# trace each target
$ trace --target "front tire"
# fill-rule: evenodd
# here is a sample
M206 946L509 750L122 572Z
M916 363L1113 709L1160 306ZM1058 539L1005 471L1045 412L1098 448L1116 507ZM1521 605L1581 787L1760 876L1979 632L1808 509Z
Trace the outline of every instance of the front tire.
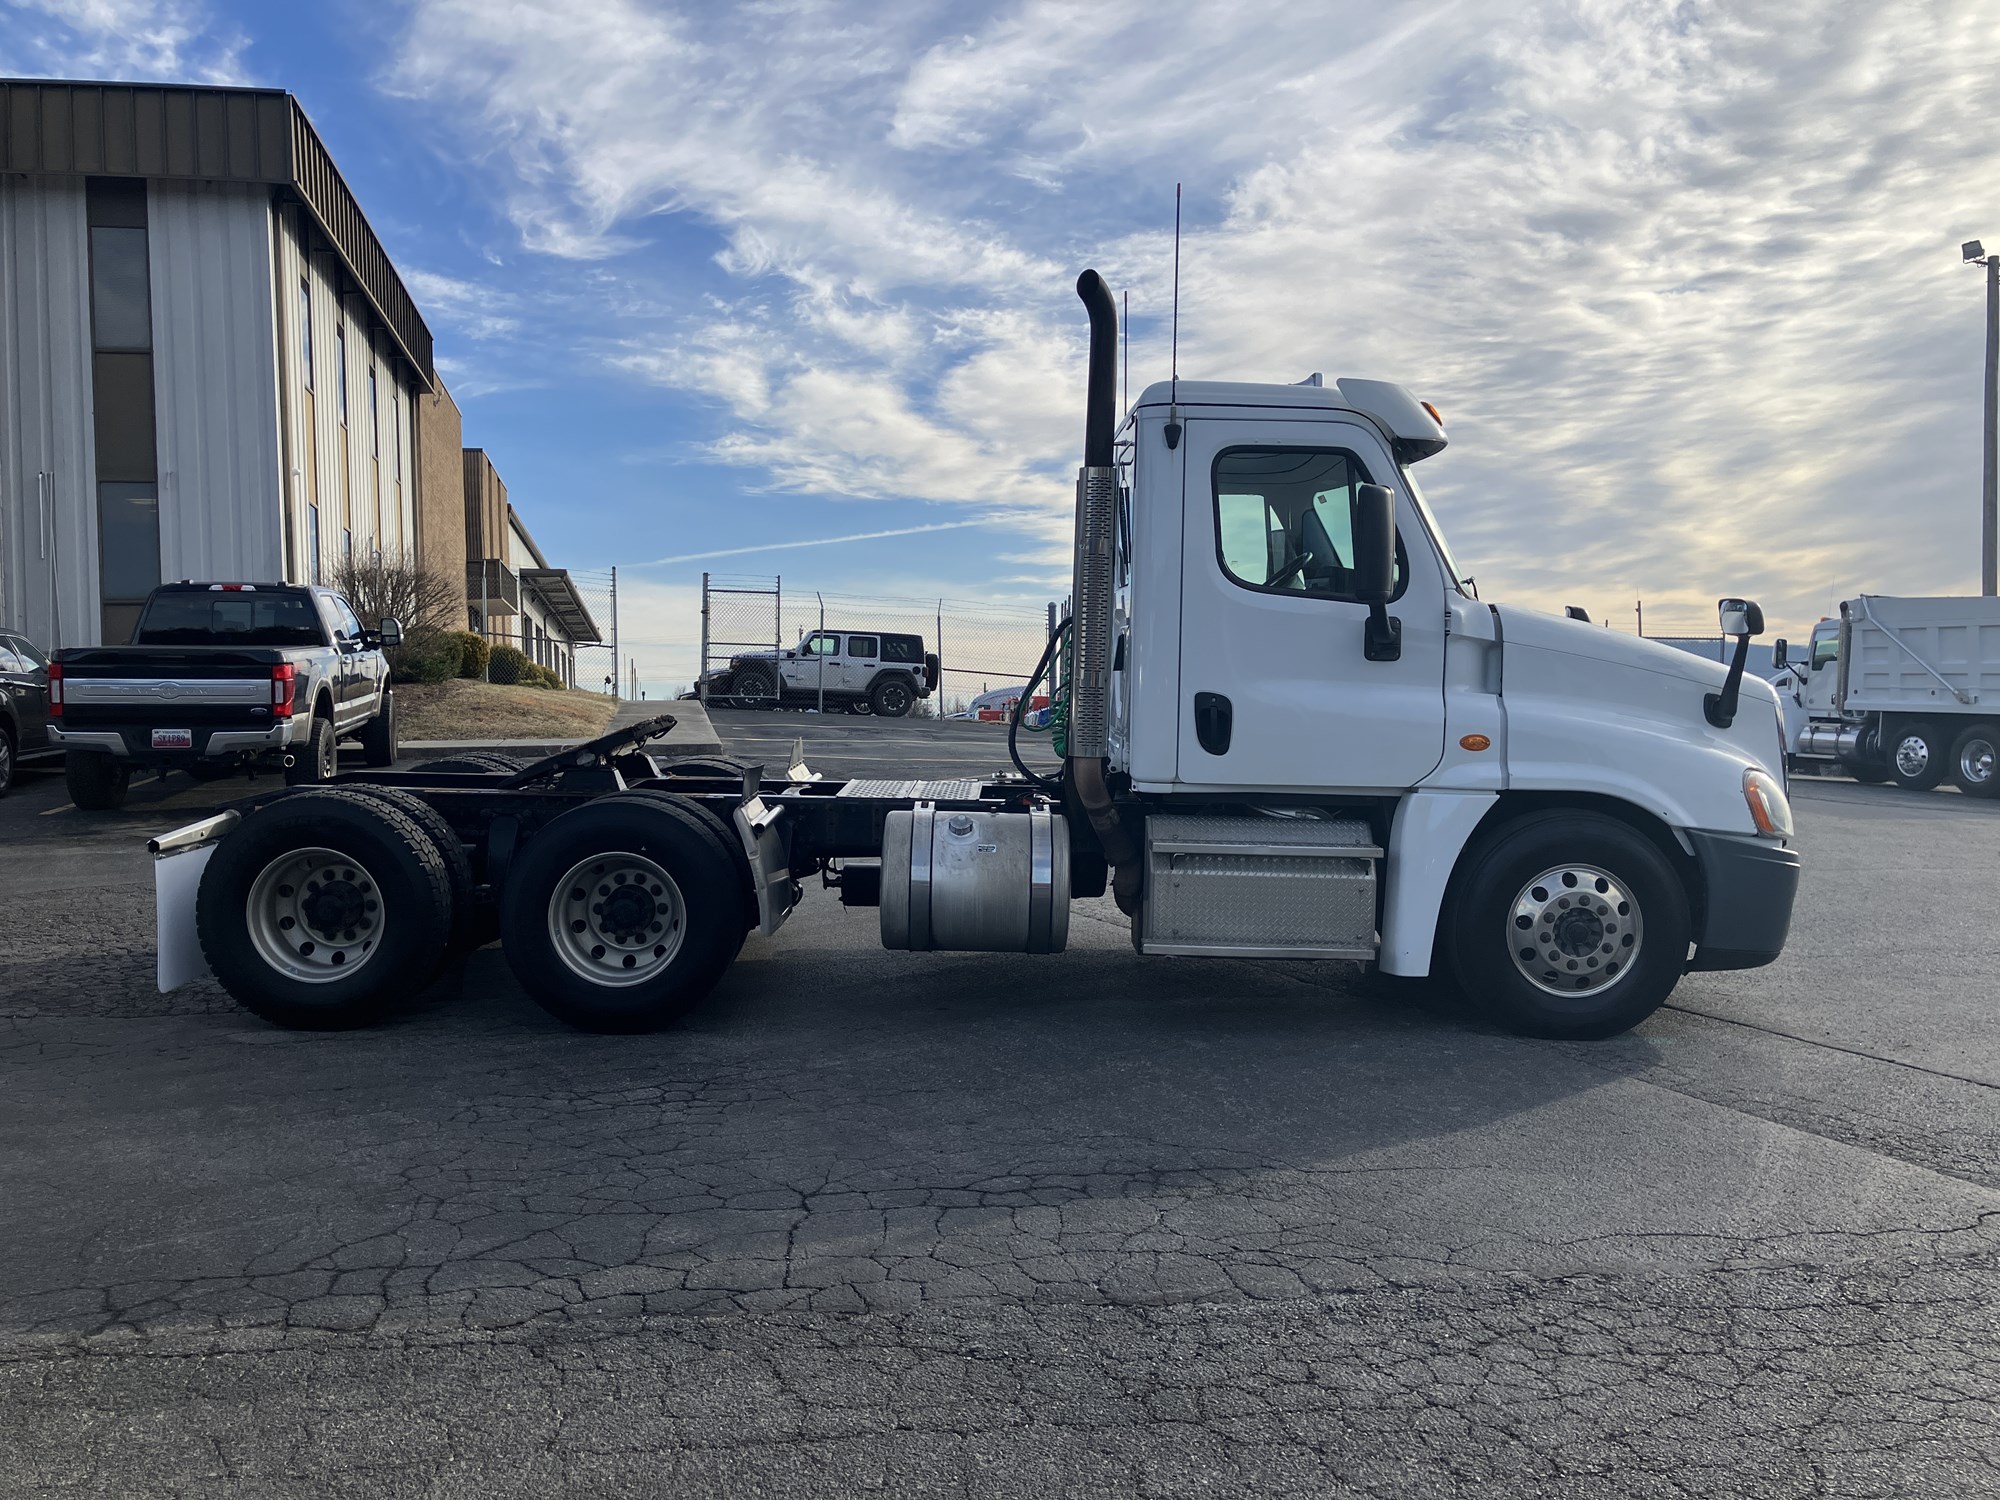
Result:
M740 706L751 709L775 709L779 703L779 692L776 679L768 670L758 667L745 667L735 674L734 695Z
M125 803L130 780L130 766L120 758L105 753L71 750L66 755L65 774L68 793L73 804L80 810L93 811L115 810Z
M1677 873L1653 842L1625 824L1597 813L1562 810L1530 815L1486 833L1467 856L1446 921L1446 960L1471 1004L1508 1030L1521 1035L1563 1039L1596 1039L1623 1033L1647 1018L1668 998L1685 967L1692 926L1687 894Z
M364 755L364 764L371 768L393 768L398 752L398 728L394 693L385 691L381 707L376 716L365 725L359 738Z
M5 796L14 784L16 762L13 732L6 725L0 725L0 796Z
M423 988L442 960L451 917L451 884L444 863L424 828L388 799L326 787L284 797L252 811L216 848L203 874L197 900L197 931L204 954L222 984L242 1007L275 1024L294 1029L343 1029L377 1021L396 999Z
M338 771L337 748L332 721L322 716L314 715L308 740L293 751L293 763L284 771L287 784L296 786L315 785L332 780Z
M707 995L732 960L744 934L739 876L701 815L658 796L612 795L562 814L533 837L513 866L503 901L503 940L509 964L528 993L557 1019L589 1032L628 1033L655 1030L676 1020Z
M1939 785L1949 770L1948 741L1936 726L1928 723L1914 723L1903 727L1891 736L1885 736L1888 750L1888 766L1892 779L1905 790L1928 791Z
M1974 724L1962 732L1954 743L1950 759L1951 779L1963 794L1988 799L2000 795L2000 726L1983 722Z

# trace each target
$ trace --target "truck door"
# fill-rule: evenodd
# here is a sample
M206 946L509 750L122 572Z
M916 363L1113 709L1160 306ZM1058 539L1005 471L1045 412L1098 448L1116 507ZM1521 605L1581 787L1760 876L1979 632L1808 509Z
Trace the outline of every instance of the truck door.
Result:
M855 693L866 693L879 669L880 638L874 635L848 634L845 643L845 665L841 673L843 690Z
M1441 761L1443 736L1444 570L1379 435L1359 420L1304 420L1288 412L1283 419L1218 418L1187 421L1185 440L1178 780L1201 788L1401 790L1419 783ZM1369 608L1352 597L1350 501L1357 485L1373 482L1397 490L1397 579L1389 613L1401 623L1400 658L1370 661L1363 650Z
M822 687L829 693L841 691L843 660L840 653L841 638L838 632L816 631L803 638L796 652L780 662L786 694L816 695Z

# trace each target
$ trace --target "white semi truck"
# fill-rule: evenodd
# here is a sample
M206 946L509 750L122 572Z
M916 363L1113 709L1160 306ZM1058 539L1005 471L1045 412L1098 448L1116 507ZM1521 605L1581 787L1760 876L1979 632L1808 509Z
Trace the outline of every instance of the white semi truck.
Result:
M850 907L873 907L887 948L1055 953L1066 945L1071 900L1113 893L1140 955L1354 961L1400 976L1448 976L1499 1024L1527 1034L1597 1038L1649 1016L1688 970L1767 965L1782 950L1798 879L1776 692L1742 670L1579 622L1479 600L1469 588L1411 471L1447 445L1440 415L1395 384L1156 383L1117 421L1115 306L1101 277L1086 271L1077 285L1092 324L1083 464L1077 484L1071 620L1051 641L1060 774L1021 770L976 780L822 780L795 764L781 777L716 761L665 764L642 747L671 720L635 727L519 770L378 771L247 802L156 840L163 987L212 969L242 1005L282 1025L345 1026L377 1017L497 912L510 967L546 1009L587 1029L642 1030L673 1021L715 986L751 930L771 936L817 874ZM1742 645L1763 626L1756 605L1724 600L1722 625Z
M1861 595L1842 603L1838 617L1821 621L1813 631L1803 659L1790 665L1789 711L1797 726L1789 749L1797 767L1842 772L1865 782L1893 781L1911 790L1930 790L1948 779L1970 796L2000 796L2000 599L1977 597L1896 597Z

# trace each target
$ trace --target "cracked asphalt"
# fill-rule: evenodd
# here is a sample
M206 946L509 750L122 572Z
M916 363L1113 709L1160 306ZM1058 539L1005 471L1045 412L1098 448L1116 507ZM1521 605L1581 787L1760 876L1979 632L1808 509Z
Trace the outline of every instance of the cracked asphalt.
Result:
M625 1039L567 1032L520 994L495 947L470 956L373 1032L285 1034L235 1010L213 985L153 992L150 874L140 840L213 799L209 788L142 787L123 816L63 812L60 779L33 774L0 807L0 893L9 957L0 992L0 1492L10 1497L719 1495L1966 1496L2000 1493L2000 1040L1988 892L2000 854L2000 807L1831 782L1796 789L1807 871L1790 952L1771 970L1689 977L1670 1008L1631 1036L1590 1046L1513 1040L1428 992L1386 991L1347 966L1137 959L1108 903L1080 905L1068 954L1046 959L882 953L872 919L815 891L776 941L753 939L713 1000L675 1032ZM885 727L863 720L784 726L859 768Z

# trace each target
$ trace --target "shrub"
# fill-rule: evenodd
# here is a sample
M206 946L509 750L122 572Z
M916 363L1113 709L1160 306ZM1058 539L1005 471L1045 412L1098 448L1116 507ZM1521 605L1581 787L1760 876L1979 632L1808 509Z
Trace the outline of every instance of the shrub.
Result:
M520 685L531 681L530 673L537 667L524 652L509 644L499 644L491 648L487 669L487 678L493 683L505 685Z
M425 683L443 682L460 675L463 650L455 635L423 625L406 632L402 646L388 654L393 681Z
M407 635L421 629L443 632L463 617L463 587L452 575L420 564L408 553L377 554L366 557L348 557L335 562L330 584L347 599L366 628L376 629L385 616L399 619Z
M457 675L464 678L479 679L485 677L491 650L489 643L482 637L469 629L449 632L449 638L458 642L461 649L461 660Z

